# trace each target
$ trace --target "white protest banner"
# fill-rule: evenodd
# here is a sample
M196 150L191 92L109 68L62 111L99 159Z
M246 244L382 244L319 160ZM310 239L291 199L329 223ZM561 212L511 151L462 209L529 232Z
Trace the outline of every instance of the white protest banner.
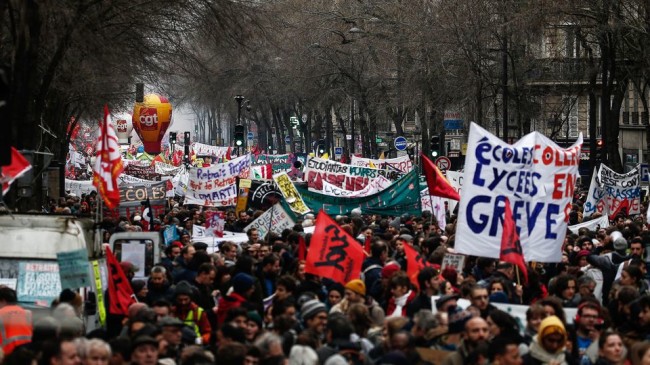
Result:
M252 155L252 166L264 166L268 164L271 165L274 174L275 173L285 171L290 171L292 166L292 155L290 154L273 155L265 154L261 154L257 155Z
M172 179L173 190L175 194L181 196L185 196L189 180L189 173L184 166L182 168Z
M341 197L365 197L379 192L383 190L387 187L391 185L391 181L387 179L380 175L379 177L370 181L370 182L364 189L356 191L352 191L340 188L335 186L331 184L326 181L323 181L323 188L322 193L326 195Z
M177 166L158 161L156 161L154 166L155 168L155 172L162 175L175 175L179 172L180 172L183 167L183 165Z
M290 206L291 210L300 215L308 213L311 211L304 202L300 194L293 184L289 176L286 172L283 172L273 175L273 178L288 205Z
M623 213L628 216L639 214L641 206L640 197L640 178L639 165L631 171L625 174L619 174L609 168L603 164L601 164L598 181L600 182L603 193L604 207L611 220L618 214Z
M595 213L600 211L602 214L605 208L603 199L604 195L604 192L599 183L598 178L598 170L595 166L593 173L587 197L583 206L583 216L590 216ZM606 212L603 214L607 215Z
M223 147L213 146L196 142L194 142L191 146L192 149L197 156L210 156L214 157L218 159L226 156L226 155L230 147Z
M402 175L401 171L391 171L350 165L331 160L328 160L312 157L307 162L304 169L304 180L308 183L308 187L312 188L318 191L323 191L323 181L326 181L335 186L347 190L354 191L361 190L367 186L371 180L375 179L381 176L391 180L395 180Z
M119 185L123 186L124 185L145 185L147 186L153 184L159 184L160 182L161 181L156 181L148 180L136 177L131 175L126 174L122 174L120 175L119 175L117 180Z
M248 232L249 229L254 228L258 230L260 239L264 239L269 231L279 234L281 234L284 229L292 229L295 225L295 223L283 208L280 203L277 203L244 228L244 232Z
M522 137L515 145L509 145L473 122L470 128L464 175L464 183L460 203L455 248L456 252L470 255L497 258L500 252L506 197L510 200L526 261L561 262L561 249L564 239L576 183L581 152L582 134L570 148L563 149L537 131Z
M184 204L186 205L193 204L205 206L218 207L233 206L237 204L237 200L238 192L236 182L236 177L247 178L250 170L250 155L245 155L224 163L216 164L207 167L190 169Z
M459 195L462 193L463 181L464 181L463 176L463 172L457 171L446 171L445 175L450 184ZM451 199L447 199L449 206L449 211L453 213L456 208L458 201Z
M592 231L596 231L601 228L605 228L609 227L609 219L607 215L600 216L601 217L584 222L579 224L568 226L568 228L572 233L577 234L581 228L586 228Z
M444 228L446 225L446 217L445 202L451 200L435 196L431 196L428 192L428 187L420 191L420 198L421 202L422 212L427 211L431 212L435 217L439 227Z
M97 191L93 184L92 180L75 180L65 179L65 190L78 196L80 196L83 194L88 194L93 191Z
M376 168L381 170L392 169L407 173L411 171L413 167L412 162L407 154L403 156L391 159L372 159L360 157L353 155L351 157L351 165L356 166Z

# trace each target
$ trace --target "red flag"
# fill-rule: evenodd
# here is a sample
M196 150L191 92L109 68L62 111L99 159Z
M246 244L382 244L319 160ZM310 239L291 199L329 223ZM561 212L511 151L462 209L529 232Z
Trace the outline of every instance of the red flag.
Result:
M231 154L232 148L230 147L229 146L226 152L225 157L226 161L230 161L232 159Z
M106 247L106 258L109 277L109 292L110 304L109 313L117 315L127 315L129 306L136 302L135 297L130 284L119 263L111 251L109 247Z
M364 245L364 249L367 254L371 254L371 238L367 236L365 239Z
M112 209L119 205L120 199L120 194L117 179L123 171L123 165L118 141L111 120L107 104L104 107L104 121L101 126L101 132L98 140L96 149L97 153L95 164L93 168L93 183L102 197L108 209Z
M306 242L304 237L301 235L299 235L298 242L298 249L297 253L298 259L299 261L303 261L306 260L307 252Z
M419 288L419 284L417 278L420 271L424 268L432 265L425 260L426 259L419 254L410 244L404 243L404 250L407 261L407 274L411 281L415 286Z
M437 196L451 199L459 201L460 200L460 196L450 184L441 172L433 162L423 154L421 154L423 172L427 180L427 184L429 189L429 194L433 196Z
M526 284L528 281L527 268L524 258L512 211L509 199L505 196L505 211L503 227L503 233L501 243L501 247L499 259L505 262L511 263L517 266L522 275L524 280L522 284Z
M351 280L360 278L361 269L365 256L362 246L350 235L339 226L338 226L334 220L321 210L318 214L314 233L311 240L310 250L307 254L305 272L332 279L334 281L344 285Z
M5 196L14 180L20 177L32 168L31 164L28 161L15 147L11 147L11 161L10 165L2 167L0 177L0 182L2 182L2 194Z

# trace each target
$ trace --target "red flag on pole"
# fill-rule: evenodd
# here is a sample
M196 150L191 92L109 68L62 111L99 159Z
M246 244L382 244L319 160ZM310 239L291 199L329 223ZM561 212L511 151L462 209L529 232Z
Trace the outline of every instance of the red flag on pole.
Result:
M431 195L460 201L460 196L433 162L422 153L421 157L423 172L426 178L430 196Z
M299 262L300 261L306 260L307 252L306 242L305 239L302 235L299 235L298 242L298 249L297 254Z
M410 244L404 243L404 252L406 257L407 263L407 274L411 281L415 286L419 288L419 284L417 278L420 271L424 268L432 265L426 261L426 259L419 254Z
M0 177L0 181L2 184L2 194L6 195L9 190L11 185L16 179L20 177L32 168L31 164L28 161L15 147L11 147L11 161L10 165L2 167Z
M305 272L332 279L334 281L344 285L354 279L358 279L361 273L361 269L365 255L362 246L350 235L339 226L338 226L334 220L321 210L317 217L315 230L311 240L310 250L307 254Z
M503 233L501 243L501 247L499 259L502 261L516 265L523 276L524 281L520 284L525 284L528 282L527 267L524 258L522 249L520 244L520 240L517 231L509 199L505 196L505 207L503 229Z
M108 105L104 105L104 120L101 126L100 136L97 142L96 149L97 154L95 164L93 168L93 184L97 189L108 209L112 209L119 205L120 199L120 194L117 179L123 171L123 165L117 137L111 121Z
M106 252L107 266L109 278L109 297L110 302L109 313L117 315L127 315L129 306L136 302L135 297L130 284L119 263L111 251L109 247L106 247Z

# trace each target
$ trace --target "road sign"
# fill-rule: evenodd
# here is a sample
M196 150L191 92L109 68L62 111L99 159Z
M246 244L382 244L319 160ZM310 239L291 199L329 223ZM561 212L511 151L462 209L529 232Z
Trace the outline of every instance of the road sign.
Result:
M346 140L352 140L352 135L350 134L346 134Z
M252 141L254 138L254 133L252 132L248 132L247 135L247 139Z
M449 158L445 156L441 156L437 158L435 162L439 169L444 172L450 169L451 165L451 162Z
M341 147L335 147L334 150L335 156L341 156L343 153L343 148Z
M285 144L289 144L291 143L291 139L290 136L285 136L285 140L284 138Z
M394 143L395 148L399 151L403 151L406 150L407 146L407 142L406 138L402 136L399 136L395 138Z

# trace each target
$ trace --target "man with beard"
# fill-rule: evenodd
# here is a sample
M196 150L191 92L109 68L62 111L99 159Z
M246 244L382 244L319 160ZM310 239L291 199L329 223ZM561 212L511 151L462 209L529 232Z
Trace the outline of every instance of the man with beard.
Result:
M172 301L174 292L174 289L168 279L166 267L161 266L154 266L151 271L147 286L148 290L146 298L146 303L151 306L155 303L160 300Z
M267 298L275 293L276 287L276 278L280 272L281 266L280 258L275 254L270 254L262 259L257 275L256 275L259 281L262 286L263 298Z
M635 237L631 239L629 246L630 252L630 258L624 261L618 265L617 274L616 272L615 280L619 280L622 274L623 269L631 264L633 259L638 259L642 260L644 257L644 248L643 241L641 237Z
M213 285L216 275L216 267L209 263L203 263L198 267L197 275L191 284L197 289L198 294L195 298L196 304L206 312L212 328L216 329L217 324L216 319L216 314L213 310L216 304L213 295Z
M200 338L203 344L209 344L211 333L211 326L205 310L197 305L192 299L194 293L191 284L185 281L182 281L176 285L175 292L175 305L173 309L173 316L179 319L186 325L192 328L197 337Z
M442 365L462 365L467 363L467 359L471 352L480 346L486 344L489 334L488 324L482 317L475 317L466 322L465 326L465 330L463 334L463 339L458 349L443 360Z

